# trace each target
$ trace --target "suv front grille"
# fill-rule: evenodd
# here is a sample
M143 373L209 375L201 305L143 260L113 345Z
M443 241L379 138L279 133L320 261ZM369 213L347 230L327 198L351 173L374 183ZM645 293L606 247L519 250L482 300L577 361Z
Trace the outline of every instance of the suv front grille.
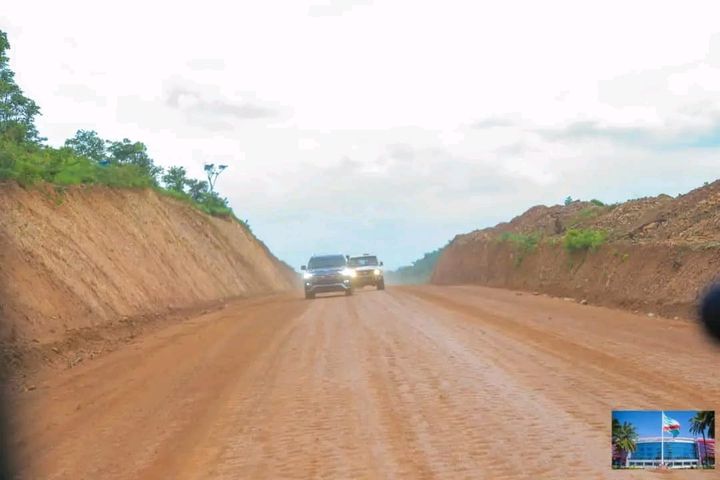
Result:
M338 283L342 282L342 276L335 274L331 274L327 275L319 275L315 277L314 283L319 284L331 284Z

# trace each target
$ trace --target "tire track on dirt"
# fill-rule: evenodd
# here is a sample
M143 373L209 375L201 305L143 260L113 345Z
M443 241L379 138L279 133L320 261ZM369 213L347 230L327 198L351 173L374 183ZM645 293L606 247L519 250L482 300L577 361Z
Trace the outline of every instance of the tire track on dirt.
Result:
M395 460L388 452L384 425L378 418L375 401L368 386L366 362L367 354L355 311L355 299L342 297L322 297L310 303L309 311L295 321L295 326L280 349L273 350L274 356L258 360L267 366L262 375L250 376L236 385L233 399L219 415L207 445L225 445L192 471L181 474L180 478L379 478L397 469Z
M445 313L438 317L436 309L417 310L409 308L405 296L393 293L385 306L396 321L383 324L385 331L379 343L392 344L401 351L395 356L399 364L393 368L399 373L388 372L395 390L396 410L400 417L411 420L405 423L406 433L419 447L430 468L427 478L556 478L566 466L548 464L546 452L562 441L563 435L544 432L545 416L555 418L562 423L578 426L578 422L564 412L562 408L538 395L529 396L533 392L507 371L497 365L493 357L503 345L477 334L467 337L448 327L449 319ZM574 469L585 478L604 478L601 473L607 466L588 452L576 451L574 461L585 458ZM519 444L520 434L503 422L507 418L523 418L524 440ZM523 448L525 442L535 445L535 449Z
M21 443L18 458L31 478L135 478L136 473L155 461L164 448L170 448L198 424L193 421L220 399L230 376L236 374L226 366L233 363L242 371L243 359L251 358L263 351L265 339L272 338L287 320L305 307L301 302L294 304L278 302L232 315L227 312L216 313L196 324L179 325L172 331L145 340L142 350L127 350L114 352L101 359L85 374L80 367L72 372L73 382L60 381L61 387L50 383L45 396L36 395L34 400L17 408L24 420L18 431ZM125 369L121 358L131 358L135 368ZM85 457L90 449L92 456ZM86 457L82 463L77 460Z
M25 395L23 462L26 478L72 479L94 478L127 479L133 478L214 479L261 478L447 478L458 479L615 478L610 468L610 409L629 404L636 409L663 406L668 402L700 402L713 398L719 383L711 378L705 391L695 394L693 382L677 378L655 385L656 377L638 378L632 374L646 366L632 349L644 347L641 327L627 344L619 338L605 351L598 350L609 337L599 325L581 327L589 319L581 315L572 323L574 309L588 308L548 299L516 299L512 293L432 287L412 287L375 291L359 290L355 296L320 297L311 302L288 296L235 306L167 329L53 379L42 394ZM669 375L681 375L692 363L692 349L702 361L707 355L686 330L653 335L653 346L672 333L677 335L680 364L658 363L653 369L666 368ZM642 478L643 472L626 472L628 478ZM561 310L567 316L543 322ZM597 311L599 319L615 312Z
M644 364L615 356L587 346L563 336L559 333L540 328L504 315L500 316L483 308L454 300L428 291L408 290L411 295L448 310L468 317L501 331L505 334L528 343L549 355L563 359L569 362L582 362L584 368L594 371L599 376L612 376L619 386L630 391L641 389L645 396L654 403L660 405L667 405L667 392L672 392L672 402L687 408L708 408L717 397L717 387L712 385L702 391L695 387L669 379L671 375L657 373L650 362ZM671 364L663 366L673 368Z

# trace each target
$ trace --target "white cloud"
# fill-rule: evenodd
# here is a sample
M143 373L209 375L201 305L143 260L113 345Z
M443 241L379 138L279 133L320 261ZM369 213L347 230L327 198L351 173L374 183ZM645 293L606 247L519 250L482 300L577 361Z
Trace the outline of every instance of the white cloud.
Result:
M309 13L312 16L334 16L341 15L352 10L354 8L358 6L371 4L373 0L319 0L310 4Z
M314 150L318 148L319 144L315 139L311 138L307 138L303 137L298 139L298 149L301 150Z
M673 195L717 176L720 139L720 3L711 1L661 2L506 1L501 2L390 0L343 0L239 2L143 2L132 0L119 4L74 0L63 2L6 0L0 13L0 27L10 33L12 63L19 84L44 110L38 126L51 143L60 144L78 128L92 128L108 139L129 138L145 141L159 164L183 164L193 175L202 176L202 162L229 163L218 184L240 216L249 219L256 232L282 257L296 265L315 250L375 249L393 266L414 259L458 233L511 217L538 202L559 202L566 196L612 200L667 191Z

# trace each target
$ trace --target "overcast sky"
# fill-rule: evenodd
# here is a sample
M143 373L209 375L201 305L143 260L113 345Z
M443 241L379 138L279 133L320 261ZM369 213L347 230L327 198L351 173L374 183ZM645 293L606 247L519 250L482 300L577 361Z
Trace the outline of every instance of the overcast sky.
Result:
M534 205L560 203L566 197L612 201L660 193L679 194L720 176L720 1L554 1L292 0L173 2L125 0L121 2L4 0L0 12L0 28L9 34L11 62L19 84L43 109L37 126L51 145L60 145L78 129L95 129L103 138L143 140L160 166L181 165L198 178L206 161L230 165L217 184L240 218L248 218L255 233L281 258L298 268L313 252L377 252L390 268L405 264L446 243L453 235L507 220Z

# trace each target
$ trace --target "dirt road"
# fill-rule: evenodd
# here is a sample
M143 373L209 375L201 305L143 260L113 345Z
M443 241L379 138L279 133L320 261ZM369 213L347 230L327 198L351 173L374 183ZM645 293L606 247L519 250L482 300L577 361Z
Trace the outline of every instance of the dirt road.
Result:
M289 296L249 300L153 333L122 349L64 372L33 379L38 388L17 398L18 461L25 478L63 479L412 478L583 478L615 478L610 465L610 411L614 408L713 409L719 407L720 383L714 371L720 355L690 322L651 318L544 297L479 287L423 287L360 291L353 297L334 296L308 301ZM623 478L640 478L653 474L625 471Z

